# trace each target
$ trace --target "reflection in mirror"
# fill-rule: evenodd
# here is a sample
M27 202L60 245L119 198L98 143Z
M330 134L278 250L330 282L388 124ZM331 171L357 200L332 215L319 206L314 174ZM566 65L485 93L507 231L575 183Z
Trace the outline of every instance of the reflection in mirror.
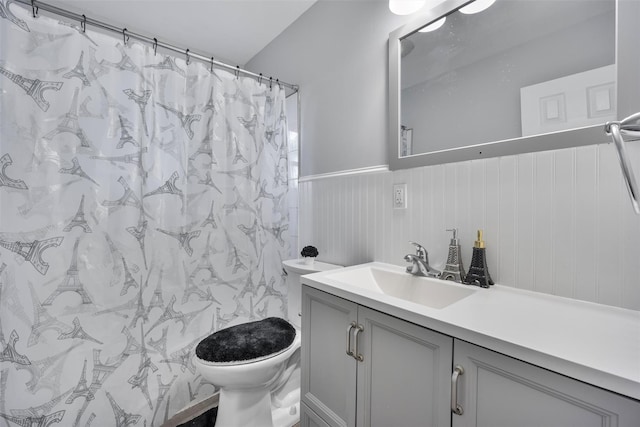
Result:
M413 151L413 129L409 128L405 126L401 126L401 130L400 143L401 145L400 150L401 156L406 156L410 155Z
M616 0L498 0L480 13L468 14L454 11L400 40L400 134L398 155L404 156L448 150L467 146L602 124L616 118ZM469 8L479 1L464 6Z

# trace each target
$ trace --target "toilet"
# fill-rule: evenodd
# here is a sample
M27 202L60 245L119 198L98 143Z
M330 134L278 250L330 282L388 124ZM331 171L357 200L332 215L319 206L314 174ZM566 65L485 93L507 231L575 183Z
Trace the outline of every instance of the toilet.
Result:
M300 356L301 334L301 288L300 275L339 268L342 266L315 261L309 265L304 259L283 261L288 291L288 319L273 317L224 328L205 338L198 344L193 362L202 377L220 389L216 427L290 427L299 421Z

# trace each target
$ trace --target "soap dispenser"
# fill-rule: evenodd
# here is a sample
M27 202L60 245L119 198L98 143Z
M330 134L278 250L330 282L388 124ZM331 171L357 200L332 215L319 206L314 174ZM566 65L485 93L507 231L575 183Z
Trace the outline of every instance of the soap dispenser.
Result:
M462 262L461 251L457 235L457 228L449 229L445 231L452 231L452 237L450 241L446 265L440 277L442 280L452 280L459 283L463 283L465 276L464 268Z
M477 239L474 244L471 263L469 271L464 280L464 283L472 285L476 285L485 288L487 288L494 283L491 278L488 270L486 260L485 243L483 240L483 234L482 230L478 230L477 235Z

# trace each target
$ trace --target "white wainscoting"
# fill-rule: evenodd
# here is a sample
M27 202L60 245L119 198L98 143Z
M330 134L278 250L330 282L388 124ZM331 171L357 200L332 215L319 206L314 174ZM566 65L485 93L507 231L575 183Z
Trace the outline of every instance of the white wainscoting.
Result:
M477 229L483 228L490 274L498 284L631 309L640 310L640 216L633 213L621 175L616 152L612 144L601 145L425 167L393 172L374 169L351 174L301 178L299 185L299 246L314 245L320 251L319 260L346 265L375 261L404 265L403 255L413 252L409 240L417 241L427 247L432 265L441 268L445 263L450 234L444 229L458 227L466 269L469 263ZM393 210L391 198L393 183L406 183L408 188L408 209ZM629 150L640 175L640 143L630 143Z

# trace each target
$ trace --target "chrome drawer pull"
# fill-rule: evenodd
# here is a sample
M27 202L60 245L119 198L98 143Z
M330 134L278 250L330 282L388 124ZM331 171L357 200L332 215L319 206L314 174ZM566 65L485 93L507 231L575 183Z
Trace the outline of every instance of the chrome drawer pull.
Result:
M356 360L362 362L364 359L363 355L358 353L358 337L359 333L363 331L364 329L362 325L358 324L359 325L354 325L355 329L354 337L355 345L355 350L353 356Z
M464 374L464 368L460 365L456 365L453 373L451 379L451 409L452 413L459 415L463 415L463 410L462 406L458 404L457 400L457 381L459 376Z
M356 322L350 322L352 323L348 326L347 333L347 347L346 354L350 356L354 357L354 353L351 349L351 333L352 329L356 327Z

